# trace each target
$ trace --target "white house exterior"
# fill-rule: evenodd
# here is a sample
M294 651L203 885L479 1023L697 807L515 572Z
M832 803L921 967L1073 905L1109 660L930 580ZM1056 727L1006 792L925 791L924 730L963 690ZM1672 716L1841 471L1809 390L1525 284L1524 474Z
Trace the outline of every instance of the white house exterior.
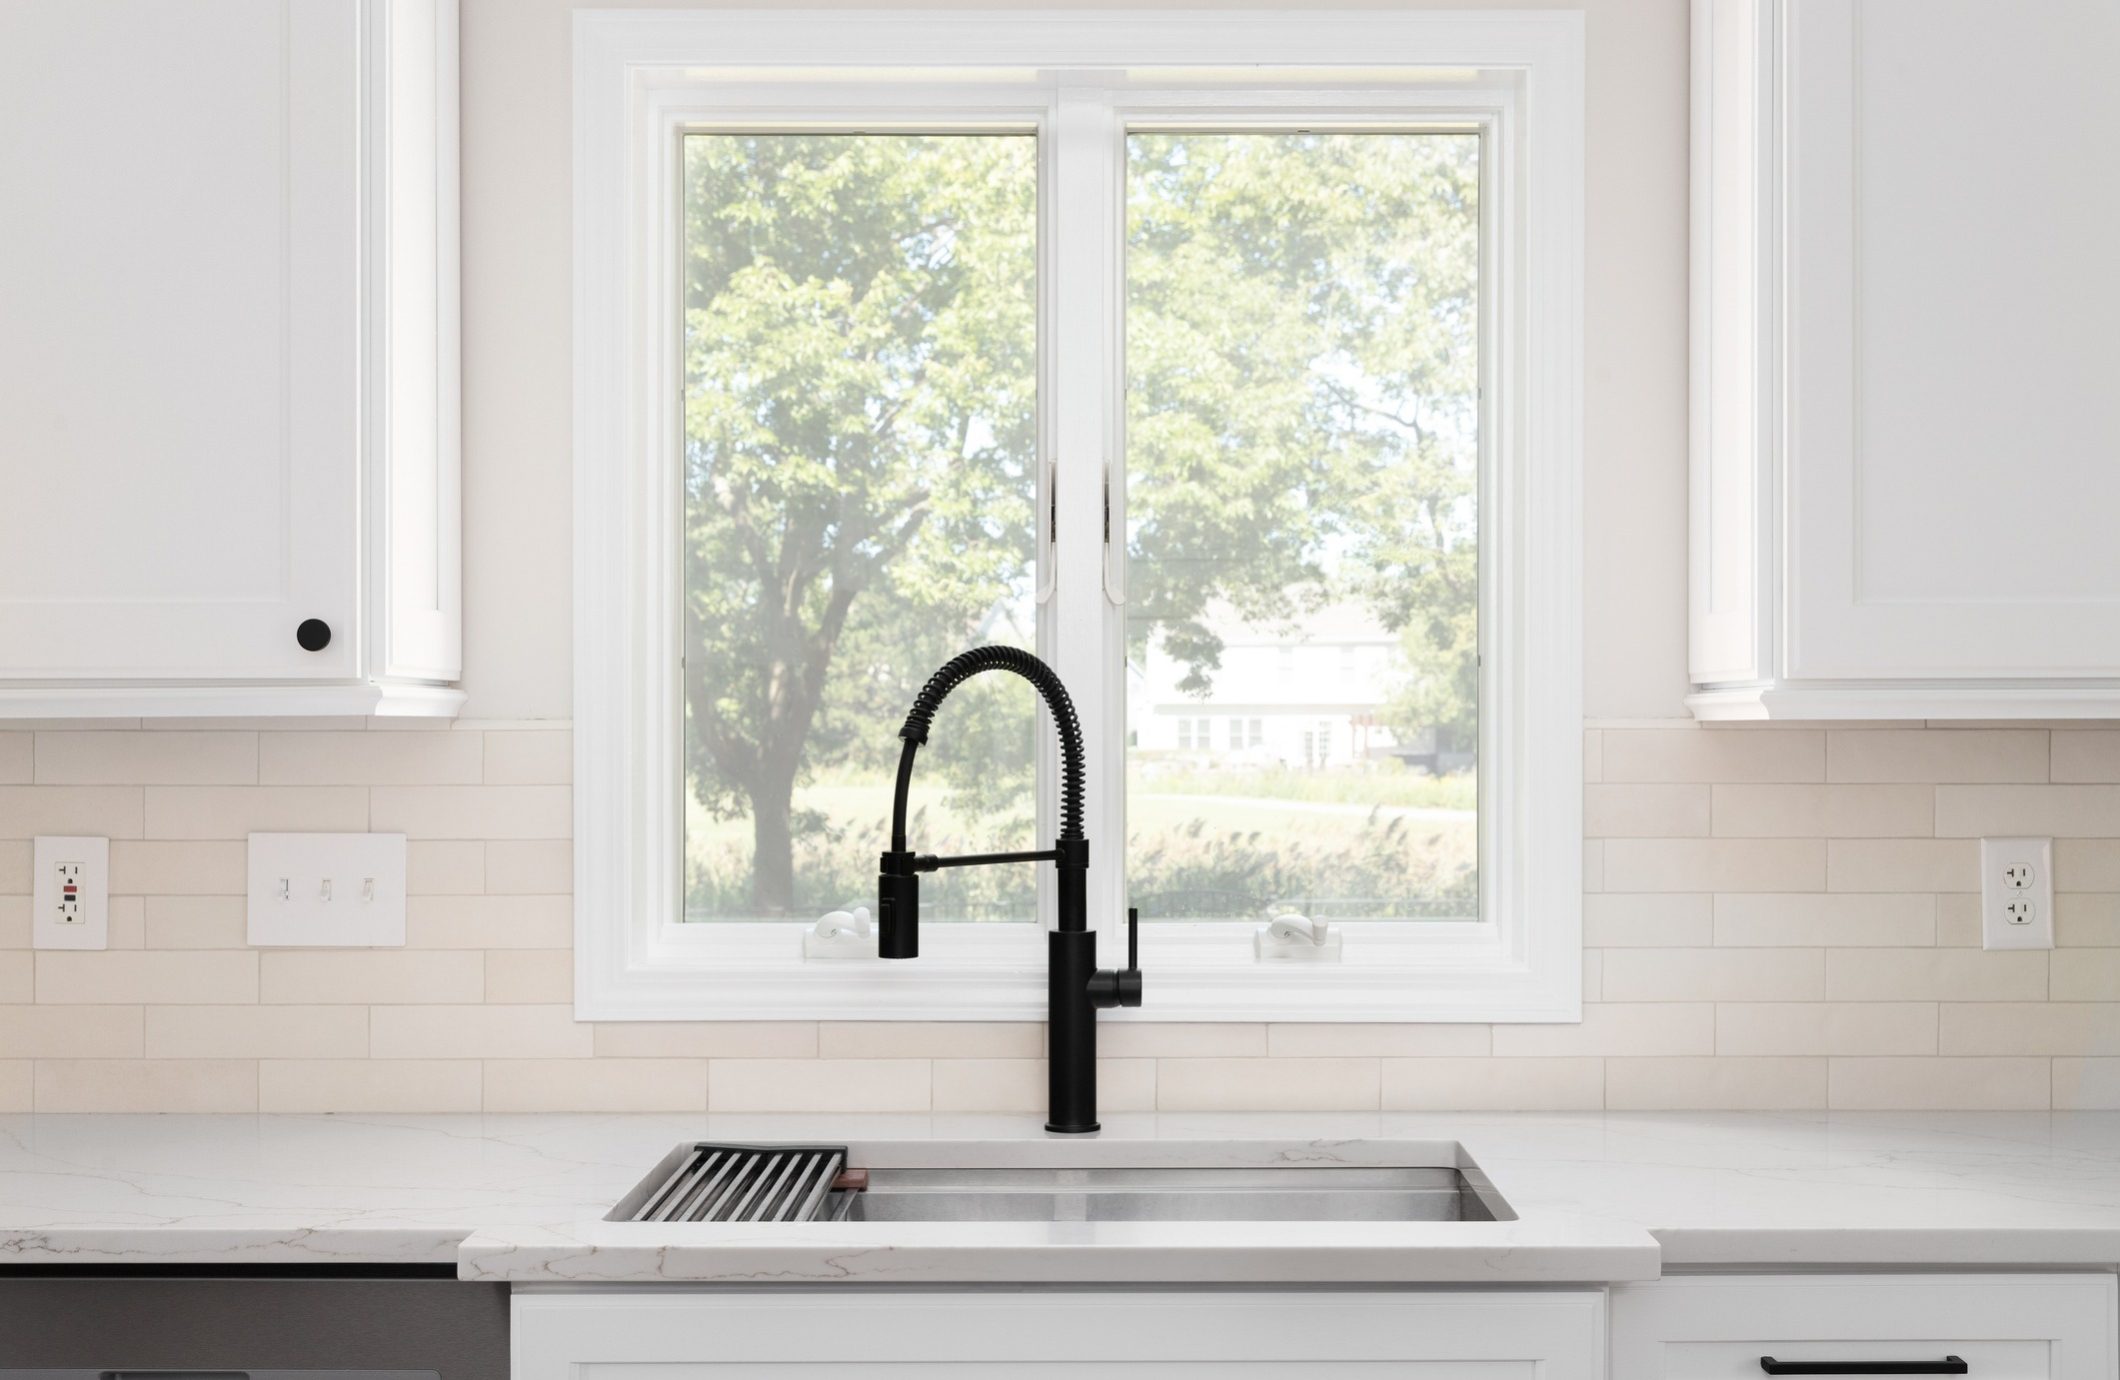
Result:
M1209 625L1225 646L1204 697L1179 688L1188 668L1152 637L1143 663L1131 669L1127 723L1135 750L1205 765L1280 766L1297 769L1342 767L1387 756L1423 757L1433 752L1432 742L1402 743L1381 720L1400 666L1399 639L1362 608L1344 604L1327 607L1292 623L1251 623L1226 610L1210 616Z

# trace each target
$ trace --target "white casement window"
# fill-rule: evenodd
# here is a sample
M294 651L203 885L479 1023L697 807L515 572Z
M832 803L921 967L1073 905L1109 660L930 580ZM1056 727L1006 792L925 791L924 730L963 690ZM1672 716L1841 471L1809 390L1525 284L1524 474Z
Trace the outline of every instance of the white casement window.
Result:
M1129 905L1140 908L1147 1001L1118 1019L1571 1021L1580 1017L1581 764L1580 607L1582 19L1563 12L1307 13L580 12L575 15L577 1010L584 1019L1028 1019L1042 1015L1050 867L953 869L926 878L921 959L863 958L858 934L805 944L821 915L872 904L904 714L926 676L955 652L994 641L1036 650L1069 686L1089 745L1090 915L1113 962ZM910 846L943 855L1048 847L1057 829L1057 751L1029 686L989 674L945 702L914 776ZM1266 922L1296 912L1339 933L1330 962L1258 941Z

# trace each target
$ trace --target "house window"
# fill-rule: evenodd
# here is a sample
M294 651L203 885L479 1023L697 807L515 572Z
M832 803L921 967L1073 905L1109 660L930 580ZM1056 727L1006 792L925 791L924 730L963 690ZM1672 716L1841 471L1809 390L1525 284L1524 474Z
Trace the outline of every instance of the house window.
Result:
M822 912L869 903L890 808L899 721L933 667L970 645L1002 642L1037 650L1071 688L1090 748L1091 916L1113 939L1129 903L1144 915L1143 965L1162 979L1138 1019L1571 1019L1579 1007L1580 721L1575 525L1581 22L1574 16L1270 16L1224 34L1150 15L1058 26L998 14L803 21L700 14L581 16L578 542L580 694L578 1010L588 1018L1020 1018L1040 1012L1051 879L1032 867L948 870L923 883L932 930L918 964L804 958L803 934ZM909 833L923 853L1025 849L1056 827L1052 736L1027 685L980 676L950 697L919 760ZM1290 908L1343 926L1341 965L1259 965L1252 930Z

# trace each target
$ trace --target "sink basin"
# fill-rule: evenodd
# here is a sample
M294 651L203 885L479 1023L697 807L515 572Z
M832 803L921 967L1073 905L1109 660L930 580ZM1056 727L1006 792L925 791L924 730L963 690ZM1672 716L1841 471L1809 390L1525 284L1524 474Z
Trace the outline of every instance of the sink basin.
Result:
M1515 1221L1515 1214L1478 1169L1454 1147L1439 1147L1433 1158L1398 1164L1133 1165L1096 1162L1122 1147L1068 1147L1042 1164L910 1164L894 1154L875 1155L841 1145L740 1145L699 1142L677 1146L614 1208L607 1220L622 1222L802 1223L807 1222L1313 1222L1441 1223Z
M1330 1221L1425 1222L1490 1221L1514 1217L1493 1190L1451 1167L1269 1167L1265 1168L906 1168L870 1170L865 1191L835 1191L824 1215L837 1220L939 1222L1022 1221Z

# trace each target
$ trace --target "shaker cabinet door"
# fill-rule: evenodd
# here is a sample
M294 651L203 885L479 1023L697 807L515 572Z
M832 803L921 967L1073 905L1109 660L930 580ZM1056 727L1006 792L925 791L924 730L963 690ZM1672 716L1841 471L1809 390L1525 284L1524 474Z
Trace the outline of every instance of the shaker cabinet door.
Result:
M356 0L12 0L0 9L0 200L0 396L6 483L0 506L0 675L23 679L344 680L357 670L361 438L361 7Z
M1852 1366L1880 1361L1935 1368L1904 1373L1964 1374L1979 1380L2116 1380L2115 1280L2111 1275L2010 1274L2004 1275L1734 1276L1679 1278L1615 1287L1612 1293L1612 1373L1633 1380L1762 1380L1771 1373L1762 1363L1850 1364L1844 1375L1863 1374Z
M1604 1298L1599 1291L1194 1291L964 1290L909 1292L837 1284L805 1289L628 1289L610 1284L570 1293L517 1292L513 1305L513 1380L637 1380L651 1372L662 1380L744 1380L769 1373L777 1380L1016 1380L1029 1375L1045 1380L1603 1380Z

